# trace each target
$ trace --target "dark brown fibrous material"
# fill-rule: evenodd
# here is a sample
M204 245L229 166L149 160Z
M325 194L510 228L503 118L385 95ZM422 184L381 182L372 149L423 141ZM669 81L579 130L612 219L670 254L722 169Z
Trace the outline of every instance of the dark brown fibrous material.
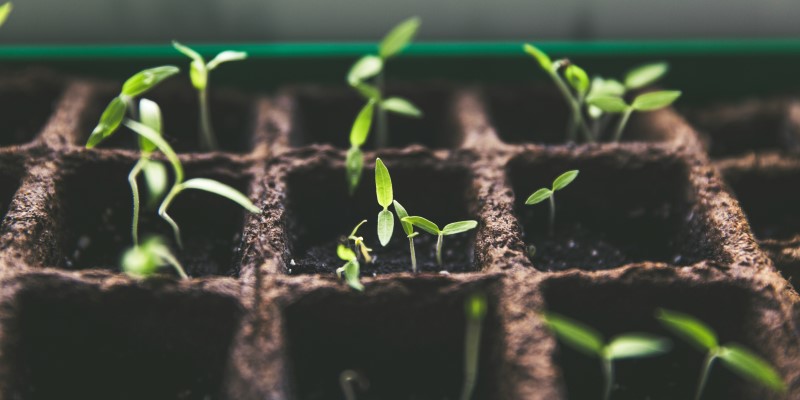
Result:
M0 397L11 399L343 399L338 376L345 370L357 370L371 383L358 399L438 400L458 398L463 379L465 299L477 290L487 295L488 311L483 327L475 399L596 399L602 388L599 363L560 344L544 325L540 314L548 309L591 324L607 337L634 330L670 336L653 318L658 307L691 313L712 325L723 342L739 342L775 364L789 386L788 398L800 397L800 300L789 282L800 264L799 161L792 156L797 108L790 100L767 101L765 123L740 117L739 107L761 116L758 104L689 111L704 134L699 134L672 109L634 115L620 144L560 144L567 114L563 102L550 88L456 87L441 83L390 87L387 92L412 99L426 114L422 120L390 118L391 147L375 151L369 143L362 183L351 197L345 187L344 160L350 126L363 100L346 87L290 87L265 97L225 89L211 92L212 112L222 152L197 152L196 96L187 82L169 82L144 96L158 101L165 111L165 136L179 151L188 175L218 179L245 192L263 212L249 215L230 202L199 192L181 194L171 211L183 230L185 248L173 248L193 278L181 281L167 270L152 279L137 280L118 272L119 257L130 244L130 192L125 178L138 157L134 135L125 129L97 149L85 150L82 143L120 84L68 78L35 70L0 81L6 139L0 148L0 208L4 214L0 240ZM656 359L618 362L613 399L671 399L692 397L703 355L673 336L674 352ZM395 197L413 215L422 215L441 225L463 219L478 220L478 229L444 239L444 266L435 264L434 237L422 232L415 240L420 274L411 273L407 242L398 222L390 245L381 247L374 229L379 208L374 191L374 159L380 156L391 172ZM363 294L350 289L333 273L341 264L334 247L363 219L370 221L358 232L374 250L375 263L362 263ZM717 367L708 384L706 398L784 399ZM525 206L525 197L567 169L580 169L579 179L558 193L555 235L548 234L548 205ZM141 232L171 237L169 227L148 207L142 213ZM748 143L767 130L774 140L764 146Z

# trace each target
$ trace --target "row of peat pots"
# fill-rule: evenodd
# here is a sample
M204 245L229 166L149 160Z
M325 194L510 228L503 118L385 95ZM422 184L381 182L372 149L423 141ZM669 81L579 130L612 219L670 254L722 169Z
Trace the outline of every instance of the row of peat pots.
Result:
M0 201L4 214L0 236L3 264L0 388L6 398L345 399L340 380L342 371L356 369L369 379L369 389L357 390L357 399L457 399L461 390L465 363L465 301L477 292L487 296L474 399L601 399L604 378L598 360L564 346L545 326L543 310L566 315L594 327L607 338L635 330L673 338L673 350L661 358L619 361L611 399L691 399L704 356L664 328L654 316L660 307L692 314L714 328L721 342L739 342L774 365L789 387L789 396L800 396L800 344L793 310L799 302L792 287L800 269L800 213L793 207L800 195L792 183L800 181L800 102L774 98L698 108L669 108L633 115L619 143L563 144L569 112L557 92L548 87L455 86L443 83L398 85L387 90L410 100L424 112L419 119L388 115L389 146L377 150L367 141L361 183L348 194L345 163L351 125L365 102L348 87L293 86L265 96L223 88L211 91L211 116L222 151L200 152L197 96L188 83L167 82L145 95L162 106L164 138L176 150L188 177L213 178L246 194L262 213L250 214L228 200L200 191L188 191L172 204L172 217L181 225L184 247L175 254L192 279L180 281L169 275L139 282L119 272L120 257L131 244L131 200L128 173L139 158L134 134L124 131L92 150L83 147L108 102L119 93L119 83L69 78L34 69L0 79L0 111L6 132L0 139ZM475 220L478 228L443 237L442 262L437 262L437 237L422 231L414 238L419 275L411 274L408 240L397 222L392 239L382 247L376 235L375 157L380 157L390 172L395 197L411 215L421 215L443 226L452 221ZM363 218L369 221L359 230L375 261L359 265L364 292L353 291L335 276L342 263L335 249ZM720 367L713 372L702 398L785 398ZM530 195L571 169L580 171L575 180L552 194L553 203L525 205ZM140 230L171 237L170 227L143 201ZM783 276L772 269L767 254Z

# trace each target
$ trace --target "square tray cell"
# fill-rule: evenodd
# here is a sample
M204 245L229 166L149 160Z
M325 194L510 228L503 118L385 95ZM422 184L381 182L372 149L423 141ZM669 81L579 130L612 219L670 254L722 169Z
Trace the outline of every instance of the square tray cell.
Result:
M198 95L195 89L188 84L168 81L140 97L155 101L160 107L162 112L164 137L176 152L200 152L199 137L200 133ZM236 153L246 153L252 150L255 125L255 103L249 96L233 90L225 89L215 89L212 84L209 95L212 125L221 151ZM120 87L106 85L96 92L81 120L81 132L76 136L80 138L78 145L83 146L97 123L105 108L118 93ZM110 138L99 145L100 148L138 149L138 135L124 126ZM172 79L184 79L184 75Z
M232 298L192 291L156 293L137 287L117 287L107 291L96 287L86 287L74 281L49 282L41 281L19 292L16 300L16 315L4 324L5 354L7 365L13 365L4 398L37 399L197 399L219 399L229 347L237 327L240 313L238 303Z
M61 257L58 261L59 266L66 269L100 268L118 270L121 256L132 243L131 232L132 200L127 178L135 160L101 160L78 162L57 186L57 198L62 200L59 221L62 231L59 245ZM158 204L148 206L144 182L140 179L139 185L142 195L139 229L140 241L150 234L160 235L166 239L190 276L196 277L210 275L233 276L238 274L242 231L245 212L240 206L222 197L198 190L190 190L180 194L171 205L169 213L180 226L185 249L177 249L170 226L157 215ZM200 177L215 179L232 186L243 192L247 193L248 177L225 167L185 164L187 178Z
M697 386L705 354L664 328L655 318L656 309L662 308L689 314L703 321L716 331L722 344L736 342L762 354L770 345L757 339L758 332L771 328L759 325L760 310L746 289L722 282L708 283L701 285L691 282L674 282L658 278L651 280L639 274L639 279L595 282L586 277L569 277L549 280L542 286L547 310L563 315L595 328L608 340L616 335L634 332L644 332L668 338L672 341L672 348L668 354L652 358L621 360L614 362L616 377L611 399L620 400L648 399L655 400L692 399ZM600 362L559 342L559 348L555 360L562 370L568 399L600 399L604 387ZM718 362L713 366L703 399L738 399L773 398L766 390L739 377Z
M7 76L0 80L0 119L3 123L0 133L0 146L22 145L34 140L40 133L57 107L65 86L64 82L55 77L45 73L29 73L16 76Z
M700 216L690 212L693 201L687 166L681 159L668 156L654 158L611 152L596 157L578 156L524 155L509 162L508 171L516 200L515 211L522 229L529 256L537 269L550 271L577 268L591 270L615 268L632 262L655 261L681 265L692 265L709 252L707 240L692 240L704 236L704 225L692 223ZM554 233L549 232L550 207L548 201L533 205L525 205L526 199L536 190L543 187L550 188L554 179L564 172L573 169L581 170L577 179L565 188L555 193L556 213Z
M470 290L445 290L440 283L428 281L387 290L359 293L348 290L344 291L320 290L288 305L283 312L288 343L287 352L295 400L344 398L338 379L343 370L359 371L370 383L368 390L357 393L358 399L406 400L410 399L427 400L456 399L460 393L463 380L464 339L465 331L464 302ZM473 399L495 399L500 381L501 332L494 299L490 296L488 313L484 320L480 347L478 379Z
M315 273L332 274L344 263L336 256L337 244L343 243L358 222L368 220L359 230L358 235L363 236L368 247L374 250L375 261L371 264L362 263L361 276L411 271L409 243L395 215L395 230L388 247L381 247L377 237L377 215L381 209L376 200L373 167L365 167L361 184L352 198L347 191L344 168L338 162L336 167L319 164L292 171L287 178L287 214L285 223L289 247L284 257L291 274ZM473 197L470 191L470 174L465 167L407 159L394 162L385 160L391 175L395 199L402 204L410 215L422 215L442 227L449 222L475 218L471 217L469 203ZM445 237L443 243L443 267L437 266L435 258L435 236L422 232L414 239L419 271L436 272L443 270L461 272L474 270L474 247L475 229L466 233Z
M483 96L489 121L499 138L504 142L510 144L536 143L541 144L565 144L567 139L567 123L570 116L568 107L564 99L554 87L538 85L520 85L522 86L490 87L484 90ZM624 142L663 142L673 139L674 134L670 128L671 124L655 123L663 117L665 110L645 113L633 113L620 140ZM604 123L600 141L604 142L609 141L615 127L617 117L613 116ZM579 133L576 141L584 142L583 136Z
M298 147L313 144L330 144L339 148L350 148L349 137L354 120L366 102L354 89L341 87L309 87L287 91L293 103L289 143L293 146ZM389 87L386 97L399 96L410 101L423 112L422 118L412 118L387 112L387 122L389 137L389 147L403 147L413 144L419 144L433 149L458 147L461 136L455 125L452 108L453 94L451 90L436 85L424 86L409 86ZM363 149L373 149L378 130L378 114L376 110L369 138Z

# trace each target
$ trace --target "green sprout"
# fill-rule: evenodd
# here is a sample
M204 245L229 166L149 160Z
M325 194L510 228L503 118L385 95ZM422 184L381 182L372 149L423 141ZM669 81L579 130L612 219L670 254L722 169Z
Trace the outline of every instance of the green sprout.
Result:
M694 399L699 400L706 385L713 362L718 359L726 366L737 374L778 392L782 393L787 389L780 375L769 363L750 351L737 344L730 343L723 346L719 344L716 334L708 325L689 315L662 309L657 312L657 317L665 327L700 350L706 352L706 355L699 382Z
M487 311L487 303L486 296L481 293L474 293L465 302L466 325L465 338L465 353L464 380L460 400L470 400L472 396L477 380L481 335L483 322Z
M372 258L370 254L372 249L367 247L364 242L364 238L360 236L356 236L358 229L368 220L364 220L358 223L347 238L349 240L353 241L353 246L360 252L364 259L366 263L372 263Z
M86 145L87 148L92 148L113 134L119 127L125 118L126 110L130 110L131 118L135 120L138 119L136 110L135 98L147 92L155 87L164 80L178 73L179 69L174 66L161 66L143 70L129 78L123 85L120 94L111 101L102 114L99 122L91 134Z
M356 394L356 387L363 392L369 388L369 381L361 374L353 370L346 370L341 373L339 378L340 386L344 394L346 400L357 400Z
M614 379L613 361L622 359L652 357L666 353L671 347L671 342L666 339L642 333L633 333L618 335L606 343L603 338L597 331L576 321L554 313L548 313L544 317L546 323L550 330L566 344L587 355L596 357L601 360L605 383L603 399L609 400Z
M204 58L194 50L173 40L173 47L188 57L192 59L190 66L190 78L193 86L198 92L201 131L200 134L200 143L203 148L210 150L216 150L218 147L211 120L208 97L208 89L209 73L223 63L227 62L243 60L247 58L247 53L245 52L227 50L219 53L210 61L206 63Z
M375 177L377 200L379 204L383 209L378 213L377 232L381 246L386 246L391 239L394 228L394 215L387 209L393 202L393 189L390 175L388 170L380 158L376 158Z
M10 13L13 9L13 5L12 2L8 2L1 5L0 6L0 26L4 25Z
M419 232L415 232L412 224L402 220L409 216L405 209L398 201L394 200L393 202L395 211L396 211L398 219L400 219L402 227L409 241L410 253L411 260L412 264L412 269L413 273L417 273L417 264L416 259L414 242L414 238L419 235Z
M162 197L167 187L167 171L163 164L150 159L152 154L157 148L155 144L140 136L139 139L140 157L128 175L128 180L132 193L133 206L131 232L134 245L138 245L138 225L140 209L140 195L137 181L139 174L143 174L148 188L149 199L148 203L152 205ZM139 103L139 113L142 124L147 126L160 136L162 135L162 121L160 108L156 103L147 99L141 99Z
M379 51L377 55L372 54L364 56L355 62L349 71L347 77L348 83L360 93L364 98L378 106L378 131L376 141L376 147L381 148L387 146L389 136L386 112L391 112L406 116L418 118L422 116L422 112L408 100L398 97L384 98L384 65L391 58L401 53L413 39L421 23L420 17L412 17L402 22L396 26L384 37L379 46ZM366 82L373 78L375 79L374 85Z
M368 101L366 105L361 109L355 120L351 129L350 138L351 146L347 152L345 164L346 170L346 178L350 195L353 195L359 184L363 169L363 154L361 147L366 142L372 122L374 110L375 101Z
M477 227L477 221L469 220L455 222L445 225L443 229L440 230L436 224L425 218L420 216L403 217L400 221L409 223L433 235L437 235L436 254L437 264L442 267L442 251L443 237L468 231Z
M123 271L132 276L139 278L145 278L154 274L158 268L167 265L171 265L182 279L189 279L180 263L177 259L171 252L161 237L153 236L145 239L141 245L135 245L127 250L122 257L122 265Z
M337 277L341 279L343 274L348 285L352 288L358 291L363 291L364 287L360 280L360 265L357 254L353 250L342 244L339 244L337 248L337 256L342 260L347 262L344 265L336 270Z
M529 196L525 203L527 205L532 205L537 204L549 198L550 206L549 230L552 237L553 236L555 223L555 203L554 196L555 192L564 188L570 184L579 174L579 170L572 170L563 173L554 180L551 188L543 188L539 189Z
M618 142L631 115L634 111L645 112L657 110L666 107L670 105L681 96L681 91L656 91L639 95L629 105L621 96L603 95L588 98L588 103L607 113L616 114L621 112L622 115L619 120L613 136L613 141Z

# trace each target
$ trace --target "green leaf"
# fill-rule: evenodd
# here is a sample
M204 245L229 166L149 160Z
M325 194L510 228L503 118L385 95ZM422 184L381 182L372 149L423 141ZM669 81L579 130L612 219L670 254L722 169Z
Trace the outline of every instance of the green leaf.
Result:
M590 82L588 76L584 70L576 65L572 64L567 67L565 72L565 76L570 85L579 93L584 94L588 91Z
M441 232L444 235L451 235L465 232L476 228L479 222L472 220L465 220L452 223L445 225Z
M638 111L651 111L666 107L673 103L681 95L681 91L659 91L655 92L651 92L640 95L636 97L632 104L633 108Z
M339 244L337 248L337 255L341 260L345 261L349 261L357 259L357 255L356 254L353 250L346 246L342 244Z
M371 126L373 118L374 102L370 101L361 109L355 120L350 133L350 142L352 147L360 147L366 142Z
M431 234L435 235L439 235L440 231L437 225L427 219L423 217L417 216L409 216L411 217L406 217L400 220L406 222L418 227L423 230Z
M379 74L383 67L383 61L380 57L373 55L366 55L355 62L349 71L347 76L347 80L350 85L354 87L366 80Z
M380 103L380 107L385 110L399 114L411 117L420 118L423 114L417 107L407 100L397 97L392 97L384 100Z
M147 126L157 133L163 136L162 117L161 111L157 103L147 99L141 99L139 103L139 114L141 123ZM157 149L156 148L155 144L140 136L139 141L140 150L145 153L149 153Z
M149 127L136 121L126 120L124 124L139 135L144 137L151 142L166 156L173 168L175 175L175 182L183 182L184 173L182 165L177 155L168 143L156 132Z
M393 233L394 227L394 216L391 211L385 209L380 211L378 215L377 231L380 243L382 246L386 246L391 239Z
M547 199L551 196L553 192L550 189L544 188L539 189L529 196L525 203L527 205L532 205L537 204Z
M536 47L530 44L523 44L524 51L535 58L541 67L543 69L549 73L552 72L553 64L549 56L540 50Z
M363 169L363 152L357 147L351 147L347 152L345 164L346 168L346 176L349 192L352 196L359 184Z
M363 291L364 287L360 280L360 263L356 260L351 260L343 267L344 271L345 279L348 285L352 288L358 291Z
M220 52L214 59L212 59L206 66L209 71L217 68L220 64L229 62L245 60L248 56L247 52L240 51L236 51L228 50Z
M553 313L547 313L544 317L546 323L553 333L568 345L580 351L590 355L602 356L603 346L603 340L599 333L593 329L569 318Z
M597 76L593 78L590 91L588 96L590 97L605 96L620 97L624 95L626 91L625 86L613 79L607 79Z
M189 47L182 44L177 41L173 40L172 43L174 48L183 54L192 59L192 61L197 61L205 65L205 59L197 52Z
M657 62L643 65L630 70L626 75L625 80L625 86L629 89L638 89L650 85L664 76L669 68L668 64L665 62Z
M486 296L482 293L474 293L469 297L465 303L465 313L468 319L475 321L482 321L486 314L488 306Z
M718 340L713 330L701 321L689 315L668 310L660 309L657 313L657 317L665 327L677 335L703 350L707 351L715 349L719 346Z
M13 4L11 2L7 2L0 6L0 26L2 26L6 21L9 15L13 8Z
M605 356L610 359L639 358L656 356L667 352L671 348L671 344L669 340L651 335L641 334L626 334L614 338L605 348Z
M373 85L368 84L363 82L359 82L358 84L353 87L366 99L370 100L376 103L380 101L382 96L378 88Z
M388 170L380 158L377 158L375 168L375 179L377 199L378 203L385 209L391 205L393 201L393 191L391 178Z
M168 187L168 177L166 167L160 162L150 160L143 165L142 170L145 181L148 191L149 202L153 204L163 197Z
M348 238L355 238L358 230L361 226L367 222L369 222L365 219L364 219L357 224L351 232Z
M393 202L395 211L398 217L401 221L401 226L407 236L414 234L413 225L409 223L401 220L409 216L407 212L403 206L395 200Z
M122 97L118 96L113 99L106 108L101 116L100 120L94 129L87 141L86 148L92 148L114 133L123 121L127 107L125 101Z
M567 186L573 181L574 181L580 172L577 170L571 170L561 174L561 175L554 180L552 187L552 191L557 191L562 189Z
M587 98L587 103L600 109L605 112L612 113L619 113L624 112L628 109L628 105L622 98L614 96L609 96L601 95Z
M144 243L143 245L130 247L123 255L121 262L123 271L128 274L135 277L142 278L147 277L155 273L160 265L159 258L149 250Z
M786 388L784 383L781 377L778 373L768 362L746 349L737 345L727 345L721 349L718 356L723 362L729 368L742 376L779 392L784 392Z
M181 184L183 189L191 189L200 190L219 195L228 199L240 205L248 211L252 213L259 213L262 211L257 207L243 194L231 186L224 184L215 180L204 178L194 178L186 181Z
M384 37L379 46L379 54L381 58L386 59L400 53L413 39L421 23L421 19L415 16L403 21L396 26Z
M142 94L148 91L166 79L178 73L180 69L174 66L161 66L143 70L129 78L123 85L121 92L122 95L130 97L134 97Z

